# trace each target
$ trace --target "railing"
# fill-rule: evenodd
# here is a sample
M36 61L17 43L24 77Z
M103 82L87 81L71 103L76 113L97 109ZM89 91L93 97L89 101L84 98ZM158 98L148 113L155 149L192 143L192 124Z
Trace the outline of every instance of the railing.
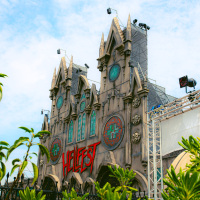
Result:
M39 188L38 189L37 182L31 187L30 184L30 179L23 180L22 178L23 181L20 182L14 187L9 199L12 200L20 200L19 191L22 190L22 191L27 187L29 187L31 191L32 190L35 189L36 193L38 193L42 190L42 186ZM44 194L46 195L46 199L44 200L62 200L63 196L61 190L60 192L56 190L55 191L49 190L43 190L43 196ZM0 200L5 200L6 196L8 193L11 187L11 183L8 183L8 177L5 185L2 186L0 182ZM140 191L138 192L134 192L132 195L132 200L136 200L139 198L142 200L146 200L145 193ZM89 200L100 200L100 196L99 198L97 194L88 194L90 195L86 198ZM80 193L76 193L79 195L77 196L82 196L85 194ZM69 192L69 190L66 191ZM63 186L62 188L64 188Z

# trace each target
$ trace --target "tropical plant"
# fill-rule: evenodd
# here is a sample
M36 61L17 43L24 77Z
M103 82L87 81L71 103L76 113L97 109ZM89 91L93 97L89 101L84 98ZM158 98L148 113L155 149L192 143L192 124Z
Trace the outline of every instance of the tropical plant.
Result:
M46 196L47 195L44 195L42 196L43 191L40 191L37 195L35 190L31 190L31 192L28 186L24 191L19 191L19 193L21 200L45 200Z
M0 81L0 101L1 101L3 94L2 85L3 87L3 85ZM0 77L3 78L7 77L7 75L5 74L0 73Z
M95 183L95 184L98 195L101 199L102 200L131 200L132 198L132 192L127 193L127 189L125 189L121 192L118 192L122 189L118 187L117 188L113 187L111 187L110 183L107 182L103 187L104 188L100 188L100 186L98 182Z
M173 166L171 164L171 170L167 170L168 177L165 179L163 179L164 184L167 185L166 191L168 192L163 191L162 196L164 200L196 200L200 198L200 174L199 172L195 172L191 173L188 169L185 173L180 167L180 170L178 174L175 173L175 170Z
M86 198L89 194L89 193L84 194L82 197L78 196L77 193L73 187L70 193L67 193L66 189L63 193L62 191L63 196L62 200L85 200Z
M132 199L132 192L138 190L130 186L136 174L132 172L134 171L133 170L125 169L125 170L119 166L118 169L115 165L113 170L112 166L108 166L109 169L112 173L113 174L109 176L111 177L115 177L118 181L120 185L115 188L116 187L111 187L110 183L107 182L103 187L102 189L97 181L96 183L95 181L95 187L97 191L98 196L102 199L100 200L105 200L109 199L120 200Z
M8 145L8 143L4 141L0 141L0 181L2 180L6 173L6 167L3 161L4 159L5 161L7 157L6 156L4 151L7 150L8 150L9 143Z
M168 200L195 200L200 199L200 189L199 191L200 185L200 138L197 137L197 139L192 136L189 136L189 140L182 137L182 143L179 142L179 145L183 147L186 151L187 152L191 154L190 159L191 164L186 164L186 168L184 171L180 169L178 174L175 173L175 169L171 164L171 169L167 171L168 177L167 175L165 179L163 179L164 184L168 187L163 191L162 195L163 199Z
M132 191L136 191L138 190L130 186L132 182L135 177L136 173L133 172L133 170L125 169L119 166L118 169L115 165L114 168L114 169L110 166L108 166L109 170L111 171L113 175L110 175L110 177L115 177L118 181L120 185L116 189L124 191L125 190L130 191L134 192Z
M191 164L188 164L186 165L191 172L199 171L200 173L200 139L198 136L197 139L192 136L189 136L189 140L188 140L183 137L182 138L182 143L179 142L179 145L183 147L186 151L187 152L191 154L190 158L191 158L190 160Z
M50 155L48 150L46 147L39 143L33 142L34 139L42 137L46 134L48 135L52 134L48 131L44 130L39 132L35 134L33 128L29 129L25 127L18 127L31 135L29 136L31 137L21 137L15 141L13 145L8 149L7 154L7 159L14 150L23 145L26 145L27 147L27 151L24 157L23 161L18 158L14 159L12 162L13 166L11 170L11 174L18 168L19 170L17 176L17 177L13 183L6 197L6 200L8 200L11 193L13 189L14 185L18 183L19 179L22 174L28 163L29 162L31 162L33 168L34 176L32 184L37 180L38 176L38 169L36 165L33 162L29 161L33 158L29 155L33 154L37 156L37 154L35 153L30 153L30 150L32 146L38 145L40 149L42 155L46 155L48 163L50 159Z

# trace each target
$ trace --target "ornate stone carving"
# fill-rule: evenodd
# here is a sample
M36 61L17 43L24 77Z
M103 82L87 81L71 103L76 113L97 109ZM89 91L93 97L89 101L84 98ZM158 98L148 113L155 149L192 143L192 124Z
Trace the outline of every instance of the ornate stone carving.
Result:
M139 97L135 97L133 100L132 104L134 108L138 108L140 105L141 101Z
M132 118L132 121L133 125L138 125L139 124L141 120L141 116L137 114Z
M40 160L40 166L42 167L44 164L44 160Z
M134 143L138 143L139 142L141 138L141 134L138 132L136 132L132 134L132 142Z

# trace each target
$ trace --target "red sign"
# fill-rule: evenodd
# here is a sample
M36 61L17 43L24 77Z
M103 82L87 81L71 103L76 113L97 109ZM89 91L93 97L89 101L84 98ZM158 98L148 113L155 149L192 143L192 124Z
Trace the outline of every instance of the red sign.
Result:
M77 172L80 170L80 173L84 172L87 168L88 167L90 167L90 173L92 173L93 165L94 160L96 152L96 148L101 142L100 140L99 142L92 144L88 146L88 149L86 149L86 147L79 148L77 147L75 148L74 146L74 150L70 151L67 151L66 158L66 163L65 160L65 156L64 152L62 155L63 165L63 176L67 175L70 171ZM88 163L84 163L84 159L86 156L89 160L89 162ZM78 164L81 162L81 165Z

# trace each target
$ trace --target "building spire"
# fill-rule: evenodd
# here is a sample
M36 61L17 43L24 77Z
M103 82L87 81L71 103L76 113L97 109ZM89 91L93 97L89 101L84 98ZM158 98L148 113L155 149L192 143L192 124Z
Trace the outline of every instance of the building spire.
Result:
M100 57L104 55L104 34L102 33L101 43L100 43L99 56Z
M126 40L131 40L131 20L130 15L129 13L128 19L126 31Z
M56 74L56 67L55 67L53 75L52 82L51 89L55 86Z
M70 62L68 70L68 78L72 78L72 74L73 62L73 56L71 56Z

